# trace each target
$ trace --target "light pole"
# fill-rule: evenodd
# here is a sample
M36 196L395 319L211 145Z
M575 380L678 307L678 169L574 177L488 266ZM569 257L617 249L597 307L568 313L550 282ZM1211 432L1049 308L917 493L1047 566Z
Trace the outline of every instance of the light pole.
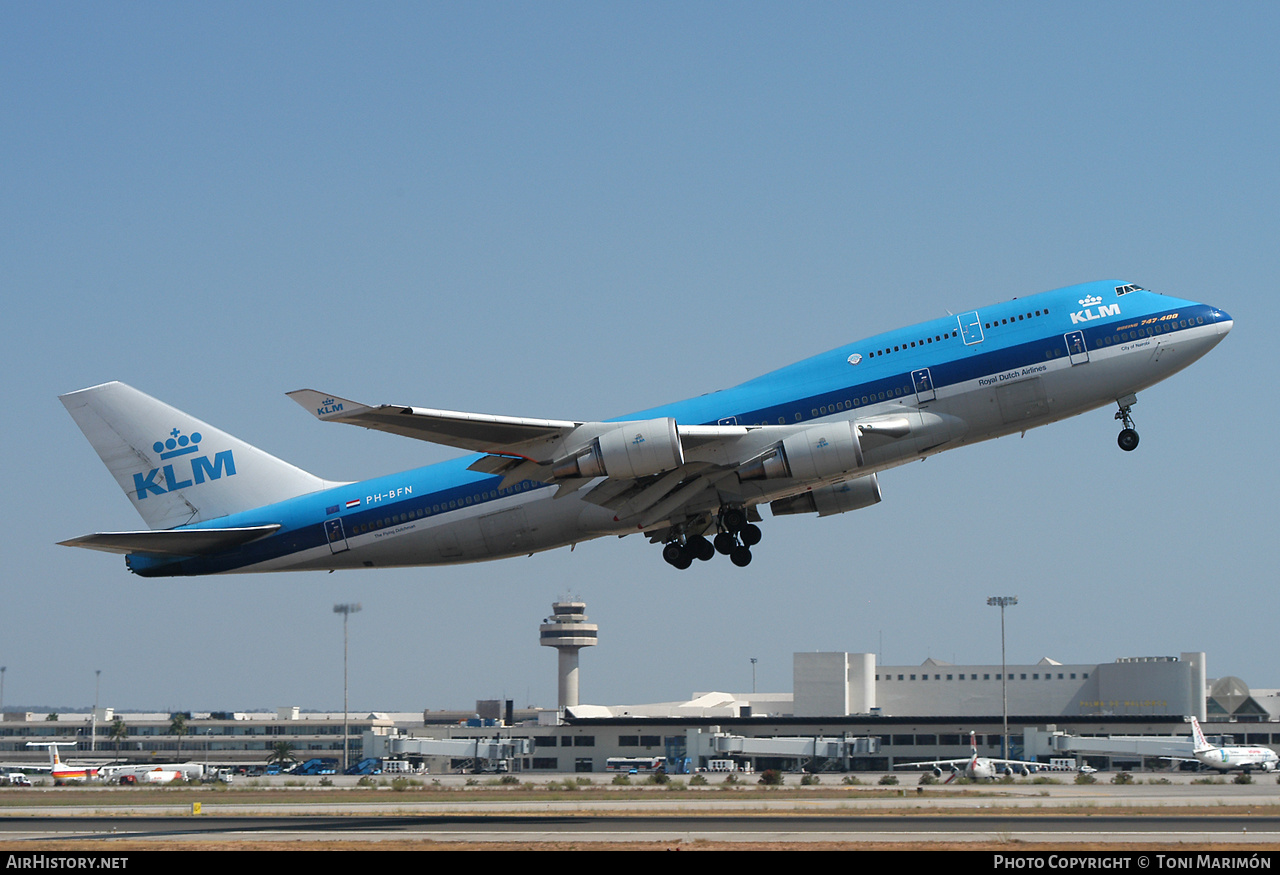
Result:
M346 603L334 605L333 612L343 614L344 644L344 683L343 706L343 773L349 768L348 757L348 672L347 668L348 660L348 622L349 614L361 611L361 603Z
M756 694L756 670L757 658L752 657L750 660L752 667L752 693Z
M95 670L95 697L93 711L91 718L91 751L96 751L96 721L99 703L100 681L101 670Z
M1004 597L989 597L986 603L990 606L999 606L1001 614L1001 635L1002 669L1001 673L1002 689L1002 758L1008 758L1008 717L1007 694L1007 672L1005 650L1005 625L1004 612L1006 607L1017 605L1017 597L1002 596Z

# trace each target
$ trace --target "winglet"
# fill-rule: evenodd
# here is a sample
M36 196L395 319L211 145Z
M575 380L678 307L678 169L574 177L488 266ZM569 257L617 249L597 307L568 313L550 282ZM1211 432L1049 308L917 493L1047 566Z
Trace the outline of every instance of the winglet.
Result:
M321 420L341 420L355 413L360 413L374 409L353 401L310 389L290 391L287 395L305 409Z

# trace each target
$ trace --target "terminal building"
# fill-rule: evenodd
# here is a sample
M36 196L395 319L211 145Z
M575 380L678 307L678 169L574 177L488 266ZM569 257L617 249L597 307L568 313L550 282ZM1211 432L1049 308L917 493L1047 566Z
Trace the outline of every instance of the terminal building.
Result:
M63 750L63 760L165 762L186 759L247 769L280 758L341 760L346 745L350 764L376 759L439 773L471 768L539 772L602 772L628 762L661 761L676 771L730 765L786 769L885 770L901 763L969 756L971 735L981 756L1001 756L1006 695L1011 758L1048 760L1072 753L1072 738L1110 736L1157 739L1150 745L1129 745L1127 755L1099 755L1097 744L1075 746L1096 768L1143 766L1138 750L1177 750L1189 744L1188 718L1195 715L1220 742L1280 747L1280 690L1254 691L1235 676L1209 680L1205 652L1068 664L1046 657L1028 665L960 665L929 658L917 665L880 665L872 653L819 652L794 654L791 693L699 692L682 701L621 705L579 704L579 652L598 643L598 626L587 621L584 602L566 596L539 627L540 645L557 649L557 708L516 710L512 702L480 701L469 711L318 713L291 706L272 712L121 713L107 707L92 713L4 713L0 725L0 759L37 764L47 755L27 742L75 742L75 752ZM1169 768L1154 757L1147 765Z
M553 709L516 709L511 702L483 701L474 710L349 714L350 762L372 757L402 760L437 773L466 768L499 768L532 773L605 772L617 758L658 757L696 769L726 758L755 768L885 770L897 763L968 756L973 732L981 755L1000 756L1002 682L1008 690L1011 757L1044 760L1065 755L1053 740L1059 736L1190 736L1185 718L1194 715L1206 721L1206 732L1239 743L1280 748L1280 690L1252 691L1237 677L1208 681L1204 652L1188 652L1176 657L1124 658L1101 664L1065 664L1046 658L1025 666L954 665L928 658L918 665L878 665L872 653L801 653L794 656L792 694L704 692L678 702L604 706L587 704ZM5 713L0 726L0 758L38 763L45 754L26 748L27 741L75 740L76 752L63 751L63 759L147 762L189 759L233 766L263 764L284 742L296 759L343 756L343 715L286 708L273 712L197 712L183 716L183 733L175 735L173 714L126 714L103 708L96 714ZM1141 767L1141 758L1088 756L1095 767ZM476 740L501 743L500 747L477 749Z

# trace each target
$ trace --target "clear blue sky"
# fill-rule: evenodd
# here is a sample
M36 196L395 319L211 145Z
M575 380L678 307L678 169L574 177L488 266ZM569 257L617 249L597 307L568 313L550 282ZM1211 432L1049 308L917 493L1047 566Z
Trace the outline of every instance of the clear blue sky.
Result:
M0 464L9 499L4 515L5 705L89 706L100 669L103 704L124 708L341 707L341 624L334 602L362 602L350 625L353 709L467 708L478 697L554 706L555 654L537 646L537 624L566 591L585 597L602 643L582 656L584 700L603 703L678 699L700 689L749 690L754 656L761 690L790 691L793 651L879 651L886 663L999 661L999 624L988 595L1019 595L1009 618L1009 659L1082 662L1207 650L1211 676L1236 674L1255 687L1280 686L1275 625L1277 391L1253 371L1263 359L1278 270L1280 8L1273 3L236 3L0 3L0 7L0 158L6 390ZM124 380L325 478L352 480L451 457L445 448L313 420L283 393L309 386L355 399L554 418L604 418L713 390L878 331L1075 282L1112 277L1223 307L1237 320L1233 334L1203 362L1139 398L1140 450L1120 453L1110 409L884 474L881 506L829 519L767 519L754 564L742 571L721 560L678 574L636 536L497 564L408 570L143 581L116 557L54 545L75 535L141 524L55 396L107 380Z

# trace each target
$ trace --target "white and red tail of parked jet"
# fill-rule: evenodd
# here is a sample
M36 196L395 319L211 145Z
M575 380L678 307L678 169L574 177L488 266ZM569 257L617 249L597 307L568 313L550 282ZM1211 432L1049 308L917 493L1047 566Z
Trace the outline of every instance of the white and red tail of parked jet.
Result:
M1269 772L1275 770L1280 762L1280 756L1271 748L1233 745L1217 746L1209 743L1196 717L1192 716L1190 720L1192 728L1193 751L1195 760L1206 766L1223 772L1236 771L1248 772L1254 770Z

